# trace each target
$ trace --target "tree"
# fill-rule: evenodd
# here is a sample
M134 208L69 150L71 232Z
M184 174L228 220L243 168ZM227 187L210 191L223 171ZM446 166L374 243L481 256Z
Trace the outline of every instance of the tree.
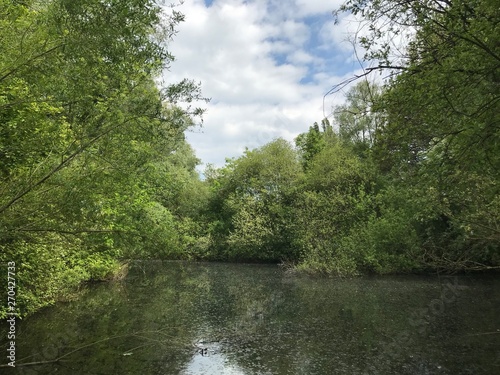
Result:
M192 115L202 114L200 110L180 107L177 103L199 98L199 87L188 79L160 91L155 84L156 75L172 60L165 46L183 15L173 12L164 24L163 8L153 1L55 0L48 2L31 1L15 2L1 0L0 5L0 187L0 263L15 261L18 266L18 300L22 316L48 303L86 279L103 279L115 272L120 257L142 251L141 243L174 247L181 243L173 205L163 206L152 191L160 176L153 173L153 166L163 163L184 147L184 131L194 123ZM145 223L156 223L146 229Z
M358 39L367 52L365 58L379 63L374 69L392 69L402 73L393 77L383 105L391 117L386 119L390 127L385 133L407 138L393 141L387 138L385 145L402 157L406 157L406 162L416 161L435 144L441 141L455 143L466 155L472 151L471 158L476 159L475 150L480 149L484 151L483 157L493 162L492 169L498 170L498 166L491 156L496 154L499 97L497 92L500 67L500 54L498 50L497 24L498 10L490 0L467 1L413 0L398 2L388 0L362 1L353 0L345 2L341 9L362 16L367 24L371 33ZM408 32L407 46L395 46L397 36Z
M371 191L374 177L369 163L356 154L351 145L338 141L329 144L311 160L309 167L300 183L292 205L293 229L293 246L297 249L299 256L298 268L311 272L324 272L337 275L344 275L356 273L358 268L355 257L342 247L342 240L357 223L364 219L370 207L363 202Z
M498 182L500 167L499 131L500 95L499 89L500 61L498 23L498 7L490 0L466 1L414 0L400 2L380 0L364 2L355 0L346 2L340 9L365 17L370 33L359 40L367 52L365 58L376 62L376 66L367 72L379 69L392 69L397 72L388 82L379 107L383 109L384 122L377 135L374 150L375 158L384 172L390 172L396 184L410 184L417 187L417 196L433 190L436 198L431 204L437 209L420 234L433 265L451 269L486 267L498 264L499 239L498 230L499 217L493 210L499 200ZM404 48L394 48L397 36L408 33L408 42Z
M299 134L295 140L295 144L298 149L304 170L308 169L312 160L320 151L324 149L327 144L336 141L336 136L331 125L327 118L324 118L321 123L321 131L319 126L316 122L310 127L308 132Z
M382 122L378 113L374 111L374 107L381 94L381 88L375 84L371 84L367 81L363 80L349 90L346 95L346 104L335 107L333 111L335 122L338 127L338 131L340 139L355 146L361 152L371 147L375 142L375 138L378 130L381 126Z
M223 257L227 259L271 261L293 258L293 250L290 246L290 221L288 208L290 197L293 191L296 179L300 176L301 170L297 155L291 145L284 140L279 139L254 150L247 150L243 156L237 159L229 161L216 179L210 182L214 188L216 206L211 206L220 210L214 222L218 223L214 237L218 239L216 246L224 253Z

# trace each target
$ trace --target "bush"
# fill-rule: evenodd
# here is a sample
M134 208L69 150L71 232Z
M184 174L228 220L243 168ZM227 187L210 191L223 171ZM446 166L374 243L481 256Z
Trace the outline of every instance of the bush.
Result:
M5 269L8 262L15 262L16 268L15 276L16 282L16 306L21 317L27 316L35 311L59 301L72 298L81 283L88 280L101 280L108 279L119 270L119 263L106 253L92 253L84 249L80 240L76 239L69 240L56 234L51 233L28 238L15 240L3 245L0 255L0 263ZM5 305L0 312L0 318L5 318L7 311ZM2 290L2 300L7 301L6 290ZM2 275L7 275L6 270L2 270Z

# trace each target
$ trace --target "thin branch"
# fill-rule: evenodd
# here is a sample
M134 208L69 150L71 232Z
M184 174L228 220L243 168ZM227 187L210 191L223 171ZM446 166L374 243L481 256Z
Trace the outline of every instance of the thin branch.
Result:
M0 207L0 213L2 213L19 200L32 191L36 187L41 185L51 178L51 177L64 168L79 155L102 138L110 133L114 130L135 119L135 116L115 126L113 126L93 138L85 144L81 146L65 159L62 159L60 163L56 166L43 177L36 182L25 188L11 199L7 203Z
M27 366L42 365L60 362L64 358L70 355L88 347L104 342L112 340L118 338L129 337L133 336L155 341L154 342L143 345L133 349L135 349L149 344L153 344L155 342L163 343L162 341L156 340L139 335L145 333L161 333L162 329L157 331L139 331L134 333L117 335L109 337L99 340L83 345L60 356L52 360L42 361L37 361L22 363L16 363L16 367ZM8 363L7 364L0 365L0 368L9 367Z
M50 49L39 54L35 56L23 63L17 67L6 73L2 76L0 78L0 82L4 80L10 76L11 75L15 73L23 67L36 60L64 46L64 44L59 44L54 47L50 48Z

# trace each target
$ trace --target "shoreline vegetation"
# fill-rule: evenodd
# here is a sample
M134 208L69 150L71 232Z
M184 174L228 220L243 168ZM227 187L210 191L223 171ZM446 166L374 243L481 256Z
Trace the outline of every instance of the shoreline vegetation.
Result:
M331 93L346 89L345 104L332 108L331 114L298 136L293 144L280 138L228 161L221 169L208 165L202 180L195 168L200 163L185 138L185 131L200 124L204 109L192 105L204 101L199 84L187 79L162 88L156 80L174 58L167 50L183 17L175 8L162 8L153 0L10 1L0 0L0 278L6 280L7 264L16 264L16 312L22 318L62 298L70 298L83 282L124 278L128 266L121 259L169 259L283 264L283 269L318 275L343 276L398 273L487 271L500 269L500 60L497 6L489 0L444 2L418 0L409 2L349 0L335 14L352 13L363 18L371 32L358 40L366 52L365 61L373 63L365 73L332 88ZM395 49L391 41L403 32L405 24L413 30L404 49ZM377 83L368 79L377 72L390 72L386 81ZM7 307L1 303L0 318L7 318ZM1 289L0 298L7 302L6 288ZM383 33L379 28L381 17L386 20Z

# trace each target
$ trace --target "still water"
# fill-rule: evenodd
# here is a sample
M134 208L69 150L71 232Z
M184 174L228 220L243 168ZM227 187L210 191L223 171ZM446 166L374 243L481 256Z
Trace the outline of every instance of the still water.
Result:
M345 279L328 279L289 275L275 266L257 265L168 262L140 262L132 265L125 281L93 285L86 289L78 300L46 309L17 324L17 363L42 362L37 365L19 366L14 369L0 368L0 374L23 374L106 375L113 374L168 375L268 375L302 374L306 375L353 374L500 374L500 278L496 275L447 277L429 276L392 276ZM0 341L5 352L6 336L3 324Z

